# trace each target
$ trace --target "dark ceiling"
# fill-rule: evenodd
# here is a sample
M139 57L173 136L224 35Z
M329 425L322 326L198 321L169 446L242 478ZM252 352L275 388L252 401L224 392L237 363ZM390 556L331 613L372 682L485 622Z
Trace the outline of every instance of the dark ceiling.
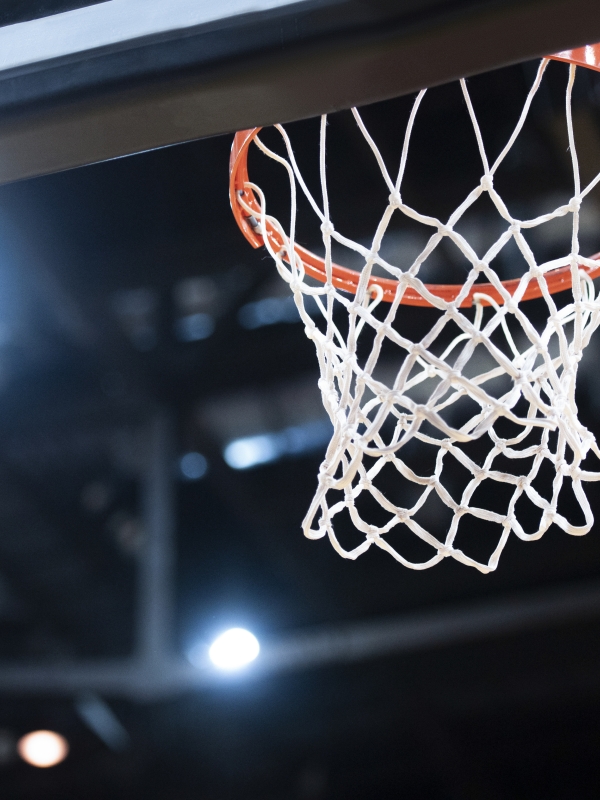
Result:
M227 201L227 167L231 138L227 135L0 187L0 677L6 663L65 666L86 659L125 658L135 650L139 561L146 535L140 473L145 468L144 431L157 412L169 418L175 432L170 473L176 493L175 610L169 645L178 656L230 624L243 625L269 640L303 629L480 603L512 594L592 583L600 572L598 529L579 539L553 528L535 544L511 538L496 573L485 575L447 559L429 572L408 571L374 548L355 562L341 560L325 541L311 542L301 536L300 524L311 499L323 447L242 471L227 465L222 450L234 438L285 430L321 420L314 351L298 321L243 327L240 309L269 298L284 302L285 293L265 252L251 250L235 226ZM0 744L37 728L52 728L68 738L72 749L66 762L50 770L36 770L0 752L0 795L16 800L43 798L211 800L365 800L369 798L596 798L600 781L600 627L595 612L578 619L546 621L544 626L397 654L253 678L137 700L118 692L102 694L128 735L128 746L111 748L86 725L76 706L81 688L54 692L44 685L0 693ZM407 188L416 203L430 203L443 214L478 180L459 90L442 86L425 102ZM568 153L560 124L566 69L554 63L548 86L534 104L531 121L500 181L507 198L524 208L570 196ZM339 220L359 237L368 235L381 194L368 158L356 149L347 112L332 121L331 170L339 174ZM536 68L530 63L469 81L490 150L498 149ZM575 106L582 169L587 176L600 168L600 81L582 72L577 83ZM365 109L364 116L388 159L397 158L410 97ZM598 345L592 344L582 364L578 400L583 421L598 433ZM290 125L300 160L316 153L316 121ZM582 239L585 252L599 251L600 204L596 196ZM179 458L190 452L204 455L209 469L198 481L182 475ZM406 319L417 333L430 325L430 312L408 308ZM598 517L600 504L594 483L587 492ZM451 266L446 279L460 280L460 264ZM537 243L551 255L556 241ZM487 225L485 211L474 222Z

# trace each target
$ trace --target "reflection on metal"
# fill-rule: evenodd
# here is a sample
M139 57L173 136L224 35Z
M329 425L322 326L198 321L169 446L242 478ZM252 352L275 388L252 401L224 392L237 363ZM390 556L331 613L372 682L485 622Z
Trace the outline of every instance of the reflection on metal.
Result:
M116 752L121 752L127 749L130 744L129 734L117 718L108 704L99 696L93 692L83 692L76 698L75 705L77 712L86 725L90 728L107 747Z
M300 669L334 663L346 663L394 654L458 644L469 641L513 634L535 628L549 626L600 615L600 581L558 590L526 594L518 594L485 602L430 611L416 612L393 618L324 628L300 633L264 648L261 663L264 670Z
M46 16L0 28L0 70L12 70L34 65L40 67L43 62L56 59L64 59L101 48L132 46L138 39L140 44L148 37L162 37L218 21L239 15L268 10L295 2L295 0L230 0L226 3L199 2L195 0L170 0L167 5L161 0L112 0L96 5L88 5L50 16Z
M175 491L172 466L174 458L174 434L171 421L166 414L158 413L150 422L142 490L143 542L139 562L138 621L138 649L140 661L150 670L162 668L172 650L173 612L173 586L175 522Z

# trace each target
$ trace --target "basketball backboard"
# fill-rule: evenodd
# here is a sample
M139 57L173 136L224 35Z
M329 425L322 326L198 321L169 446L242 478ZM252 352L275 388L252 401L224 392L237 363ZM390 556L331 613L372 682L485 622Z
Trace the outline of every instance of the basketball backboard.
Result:
M301 118L390 97L461 76L600 40L600 7L592 0L463 1L359 2L355 0L229 0L219 3L203 0L111 0L92 3L81 0L47 0L41 3L13 4L0 17L0 182L6 182L238 129Z

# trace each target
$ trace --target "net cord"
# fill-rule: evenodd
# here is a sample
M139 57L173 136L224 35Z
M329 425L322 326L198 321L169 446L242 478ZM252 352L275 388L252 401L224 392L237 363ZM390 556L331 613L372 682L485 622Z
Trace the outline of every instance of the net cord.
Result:
M340 556L355 559L375 544L407 567L423 570L450 556L485 573L495 569L511 531L524 541L539 539L553 522L570 535L585 535L593 525L593 516L581 482L600 480L600 473L580 466L590 452L600 456L595 439L579 421L575 399L575 384L578 362L600 320L600 303L586 269L598 264L579 253L579 219L581 202L600 181L600 172L582 191L574 137L571 104L576 68L570 64L565 109L574 191L572 199L551 212L526 220L515 219L494 187L493 177L521 133L549 60L543 58L512 134L491 168L466 81L460 83L482 165L482 179L445 222L417 211L402 200L401 192L416 115L426 92L417 94L406 126L397 178L393 182L379 150L356 109L352 110L357 124L374 157L390 196L369 248L336 231L331 218L326 167L327 116L321 118L319 137L320 204L312 194L300 172L287 131L278 125L287 158L275 153L256 135L256 146L286 170L290 191L290 223L288 231L267 209L266 197L258 185L249 181L245 186L257 197L260 211L256 232L276 231L276 237L264 236L264 242L281 276L289 283L307 335L316 346L320 372L319 388L334 431L319 473L318 487L302 527L311 540L327 536ZM417 273L445 236L452 241L472 265L466 281L452 302L432 294ZM326 282L318 287L309 282L296 241L297 185L319 219L323 241ZM391 263L379 251L393 214L400 213L433 230L423 250L407 269ZM480 258L455 225L486 191L507 228ZM570 254L538 265L523 232L568 214L572 216ZM441 314L419 343L405 337L393 326L406 288L420 292ZM462 520L467 516L499 525L501 533L492 554L485 562L470 556L454 543ZM357 252L365 262L353 297L334 286L332 242ZM393 504L375 484L385 465L391 464L402 478L422 490L410 508ZM515 240L526 268L513 293L504 287L492 263L510 240ZM404 557L385 537L397 526L404 526L435 551L423 562ZM453 516L443 541L415 519L434 492ZM488 480L514 487L504 514L471 503L476 490ZM549 313L545 329L539 334L521 304L530 281L537 281ZM402 457L402 450L412 441L437 450L432 474L418 475ZM558 309L545 276L559 267L570 268L572 300ZM396 345L403 355L391 386L375 376L384 341ZM346 550L337 538L333 519L344 510L365 539L356 547ZM382 317L375 312L383 300L383 288L370 283L375 264L398 280L395 296ZM573 525L557 508L566 477L584 517L584 525ZM384 525L367 522L356 506L366 491L389 516ZM541 512L537 530L527 533L519 521L515 506L523 496ZM472 474L459 499L452 495L446 475L453 459ZM451 412L465 400L473 401L479 410L459 427L452 426ZM549 499L533 485L545 461L555 469ZM482 465L470 458L462 445L489 439L489 449ZM370 351L362 366L356 349L366 327L373 333ZM449 324L460 331L437 356L434 348ZM500 420L511 423L519 432L504 438L494 428ZM429 380L435 383L425 402L417 402L415 391ZM488 363L475 374L466 375L478 363L474 353L483 346ZM472 321L460 308L470 292L476 305ZM334 318L342 307L349 326L344 336ZM478 292L476 282L482 274L496 293ZM306 296L317 305L320 322L306 309ZM501 393L491 391L492 382L504 379ZM493 466L499 456L509 460L501 470ZM240 196L240 204L252 215L256 210ZM515 472L506 471L508 462L515 462Z

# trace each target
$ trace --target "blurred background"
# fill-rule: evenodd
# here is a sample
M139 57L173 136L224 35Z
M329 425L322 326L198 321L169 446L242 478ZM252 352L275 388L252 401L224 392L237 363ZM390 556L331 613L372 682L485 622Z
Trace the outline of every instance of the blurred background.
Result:
M214 800L326 800L330 798L596 798L600 791L600 542L597 528L581 539L552 528L534 544L511 537L496 572L487 576L447 559L429 572L409 572L375 547L355 562L341 560L326 541L310 542L300 532L330 431L317 390L317 360L286 289L264 250L253 251L236 228L228 203L227 170L231 136L222 136L0 187L0 795L16 800L39 798ZM421 210L446 216L479 180L481 170L459 86L432 89L421 110L407 171L405 197ZM525 129L495 182L515 215L532 216L569 200L574 189L563 111L567 67L552 63ZM361 240L371 235L388 195L347 111L331 118L330 166L336 227ZM537 65L529 62L468 81L489 153L499 153L517 118ZM579 69L573 107L583 182L600 170L600 79ZM364 118L390 166L397 164L412 97L366 107ZM222 672L208 660L208 647L224 630L237 627L251 631L262 646L257 660L239 672ZM600 435L600 338L584 354L577 398L583 422ZM49 769L28 764L22 737L39 729L58 733L66 758ZM288 126L299 159L314 181L318 148L318 120ZM400 220L386 241L388 256L403 264L423 246L419 233ZM559 224L531 235L538 258L552 258L569 248L569 228ZM599 251L600 196L590 195L582 217L582 253ZM497 230L490 208L478 206L463 227L476 250ZM250 162L285 211L285 187L256 154ZM438 279L459 282L465 266L450 253L431 267ZM430 328L433 311L407 308L405 318L416 338ZM512 278L520 269L508 249L498 268ZM597 518L600 506L596 483L587 492ZM545 309L533 303L531 315L541 323ZM302 242L314 245L314 231L307 227Z

